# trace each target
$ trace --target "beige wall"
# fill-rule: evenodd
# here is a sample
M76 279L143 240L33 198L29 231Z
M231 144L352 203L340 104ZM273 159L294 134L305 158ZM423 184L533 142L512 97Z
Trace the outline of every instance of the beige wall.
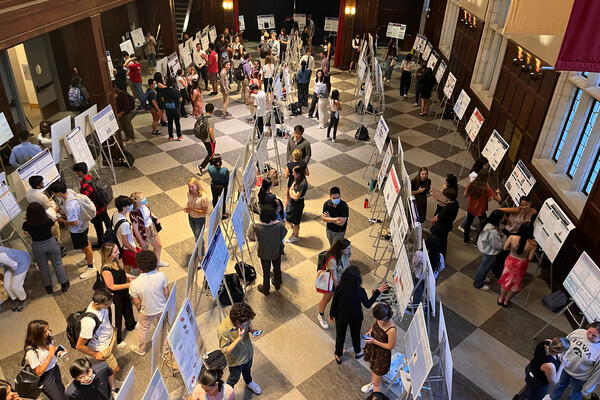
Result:
M458 2L460 7L465 9L473 14L480 19L484 19L486 16L486 11L488 6L489 0L463 0Z
M22 65L28 65L27 59L23 45L21 44L8 49L8 53L12 69L20 96L21 102L37 106L38 102L37 97L33 83L33 81L25 79Z

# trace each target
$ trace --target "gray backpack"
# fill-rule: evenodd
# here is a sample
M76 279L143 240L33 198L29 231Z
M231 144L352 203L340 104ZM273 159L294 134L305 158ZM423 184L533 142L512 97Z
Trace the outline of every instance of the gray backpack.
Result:
M552 312L557 312L564 308L568 303L569 299L565 293L559 290L543 297L542 304Z

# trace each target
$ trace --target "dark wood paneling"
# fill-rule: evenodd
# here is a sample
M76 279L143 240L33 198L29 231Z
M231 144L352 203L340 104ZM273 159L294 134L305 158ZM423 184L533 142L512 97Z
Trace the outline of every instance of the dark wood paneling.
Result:
M414 43L415 37L418 32L423 8L423 0L379 0L379 4L377 21L377 25L380 29L380 43L387 43L390 39L385 36L387 28L388 22L400 23L406 25L405 39L399 41L399 49L405 51L411 50Z
M425 34L430 42L433 44L434 48L439 48L439 46L444 18L445 11L447 3L447 0L430 0L429 11L427 17L425 28Z
M112 59L121 59L120 43L122 43L122 38L126 32L129 32L129 19L126 6L121 6L101 14L101 20L105 47L110 53Z

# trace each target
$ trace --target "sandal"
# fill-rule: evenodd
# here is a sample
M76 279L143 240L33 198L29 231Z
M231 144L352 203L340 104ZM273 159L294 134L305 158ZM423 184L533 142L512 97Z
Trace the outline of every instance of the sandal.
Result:
M504 306L504 302L503 304L500 300L500 298L498 295L497 300L497 304L500 306Z
M508 304L502 304L503 309L504 308L508 308L511 303L511 302L506 303Z
M335 359L335 360L338 365L342 363L341 357L340 359L337 355L334 355Z

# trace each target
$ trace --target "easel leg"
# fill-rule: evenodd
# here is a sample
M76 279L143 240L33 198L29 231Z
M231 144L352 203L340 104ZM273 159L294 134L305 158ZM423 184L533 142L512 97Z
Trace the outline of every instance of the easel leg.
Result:
M533 338L537 338L540 333L554 322L560 315L564 314L565 311L569 309L568 308L574 304L574 300L571 300L560 312L555 315L555 317L537 332L534 334Z

